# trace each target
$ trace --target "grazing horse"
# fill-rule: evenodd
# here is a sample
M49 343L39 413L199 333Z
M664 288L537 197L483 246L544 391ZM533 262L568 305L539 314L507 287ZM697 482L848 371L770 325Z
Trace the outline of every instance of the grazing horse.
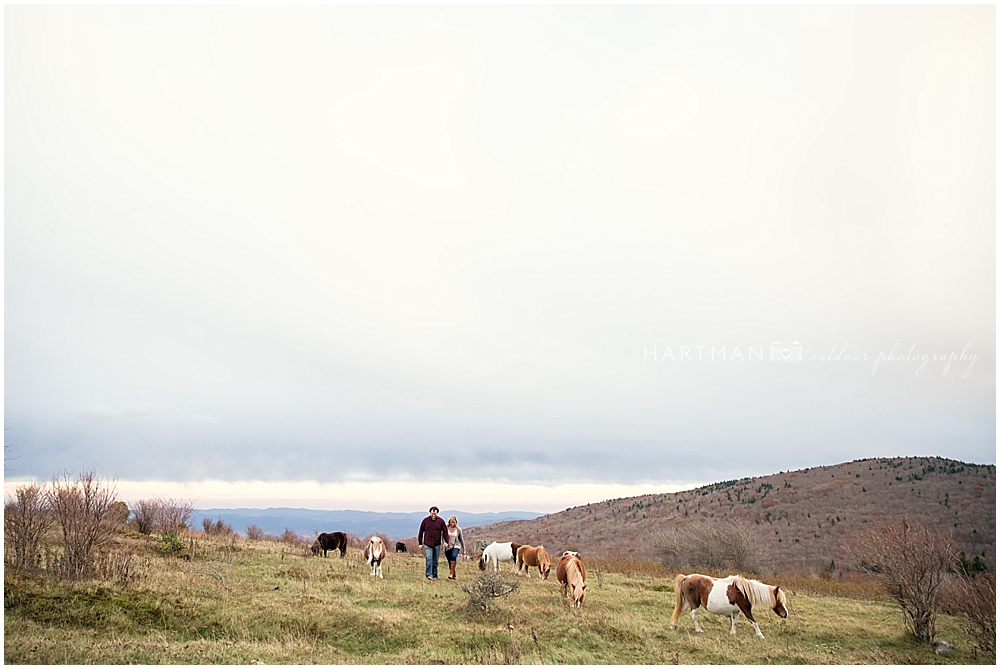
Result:
M579 609L584 601L586 585L586 570L583 562L578 553L566 552L557 564L556 573L557 579L563 587L563 595L565 599L568 588L572 588L573 605Z
M755 580L736 575L718 579L697 574L687 575L679 574L675 581L676 605L669 625L671 629L676 629L677 621L683 610L690 609L696 632L702 632L695 612L701 605L710 613L721 615L729 615L732 621L731 634L735 635L737 619L742 612L753 626L759 639L764 637L751 612L752 607L756 604L764 604L773 610L775 614L782 618L787 618L787 603L785 593L777 586L771 586Z
M534 566L538 568L540 576L544 579L548 578L551 567L551 560L543 546L533 547L526 545L521 545L517 551L517 557L518 575L523 571L530 577L530 567Z
M395 553L407 553L407 548L405 542L396 542L395 549Z
M520 547L519 543L507 542L503 543L493 542L484 549L479 564L480 571L485 571L489 562L492 561L494 573L499 571L499 562L505 562L509 561L513 562L511 572L515 571L517 567L517 552Z
M341 558L344 558L347 548L347 538L345 533L341 532L335 532L331 533L320 533L311 547L312 554L317 556L321 549L325 558L328 551L339 550Z
M372 536L365 545L364 550L364 556L365 560L371 567L371 576L378 576L378 578L383 578L381 564L386 555L386 548L382 539L377 536Z

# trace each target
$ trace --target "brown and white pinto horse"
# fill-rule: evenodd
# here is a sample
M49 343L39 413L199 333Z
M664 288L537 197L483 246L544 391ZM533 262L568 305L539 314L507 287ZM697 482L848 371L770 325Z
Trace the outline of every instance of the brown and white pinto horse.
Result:
M572 588L573 605L579 609L584 601L586 585L586 572L584 564L577 553L566 552L557 564L556 573L557 579L563 586L563 595L565 599L568 587Z
M675 581L676 605L670 623L670 629L676 629L678 618L684 610L690 609L696 632L702 632L695 611L702 606L709 612L718 615L729 615L732 621L731 634L736 634L736 623L741 611L753 626L759 639L764 637L752 614L752 607L756 604L768 605L780 618L787 618L787 603L785 593L777 586L771 586L755 580L736 575L718 579L698 574L687 575L679 574Z
M549 575L551 567L551 560L543 546L534 547L526 545L522 545L517 550L517 558L516 563L518 567L518 575L523 571L530 579L530 567L537 567L542 578L547 579Z
M377 536L372 536L365 545L364 550L364 556L365 560L371 567L371 576L378 576L378 578L383 578L381 564L386 555L386 548L382 539Z

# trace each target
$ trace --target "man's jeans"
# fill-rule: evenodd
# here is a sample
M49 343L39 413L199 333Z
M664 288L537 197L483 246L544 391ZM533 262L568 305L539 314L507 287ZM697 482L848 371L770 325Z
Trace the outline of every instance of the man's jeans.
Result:
M425 575L428 577L437 578L438 574L438 564L441 546L437 546L431 547L424 545L425 563Z

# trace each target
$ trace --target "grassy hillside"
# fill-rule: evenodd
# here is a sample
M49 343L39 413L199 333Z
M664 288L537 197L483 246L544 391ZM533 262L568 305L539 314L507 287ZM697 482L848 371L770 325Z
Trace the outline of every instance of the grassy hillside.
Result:
M467 529L467 538L541 544L552 550L578 549L592 555L654 560L655 533L701 518L742 518L759 526L761 532L774 539L769 544L776 569L802 568L816 570L841 561L839 546L857 529L867 523L906 516L913 522L953 532L956 542L969 556L978 555L993 566L995 551L996 497L995 466L975 465L938 458L890 458L865 460L719 483L690 491L611 500L576 507L528 521L507 522Z
M893 605L860 588L861 599L818 594L818 588L843 586L831 581L788 582L790 618L782 621L766 610L757 615L766 639L758 640L745 620L739 624L736 638L728 635L729 620L705 614L700 617L705 634L696 634L687 615L676 632L666 628L673 605L672 576L656 564L589 560L588 598L580 612L565 607L555 580L522 579L520 589L488 614L470 615L461 586L479 575L473 562L460 562L458 582L424 580L422 557L390 555L384 566L385 580L373 579L354 548L346 559L313 557L277 543L239 541L232 547L203 539L191 544L181 557L160 555L151 540L132 535L118 537L119 547L136 549L137 580L128 585L96 581L70 583L5 574L4 662L11 664L308 663L569 663L640 664L652 663L963 664L978 662L954 618L941 617L938 637L956 644L956 652L942 656L904 636L901 617Z

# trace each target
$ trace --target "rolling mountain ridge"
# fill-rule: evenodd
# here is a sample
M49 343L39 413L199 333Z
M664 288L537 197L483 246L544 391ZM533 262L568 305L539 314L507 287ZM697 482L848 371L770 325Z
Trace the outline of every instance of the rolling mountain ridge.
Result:
M270 535L281 535L286 528L298 534L313 537L320 532L340 531L365 537L380 533L388 535L392 539L413 536L427 512L400 513L347 510L319 510L299 508L269 508L265 509L243 508L230 509L210 508L194 510L189 526L200 529L204 518L214 521L220 517L238 532L243 532L248 525L256 525ZM489 513L471 513L446 509L441 515L446 519L451 515L457 515L465 525L492 523L509 520L533 518L542 515L536 512L512 511Z
M615 499L579 506L529 520L519 520L466 528L467 540L512 541L534 545L543 544L550 553L574 549L593 556L654 560L657 533L701 519L742 519L758 527L762 535L771 539L768 544L774 568L820 569L841 561L841 545L858 529L868 523L903 519L952 533L957 544L970 558L977 554L989 565L995 565L996 497L995 466L970 464L936 457L905 457L869 459L717 483L688 491Z

